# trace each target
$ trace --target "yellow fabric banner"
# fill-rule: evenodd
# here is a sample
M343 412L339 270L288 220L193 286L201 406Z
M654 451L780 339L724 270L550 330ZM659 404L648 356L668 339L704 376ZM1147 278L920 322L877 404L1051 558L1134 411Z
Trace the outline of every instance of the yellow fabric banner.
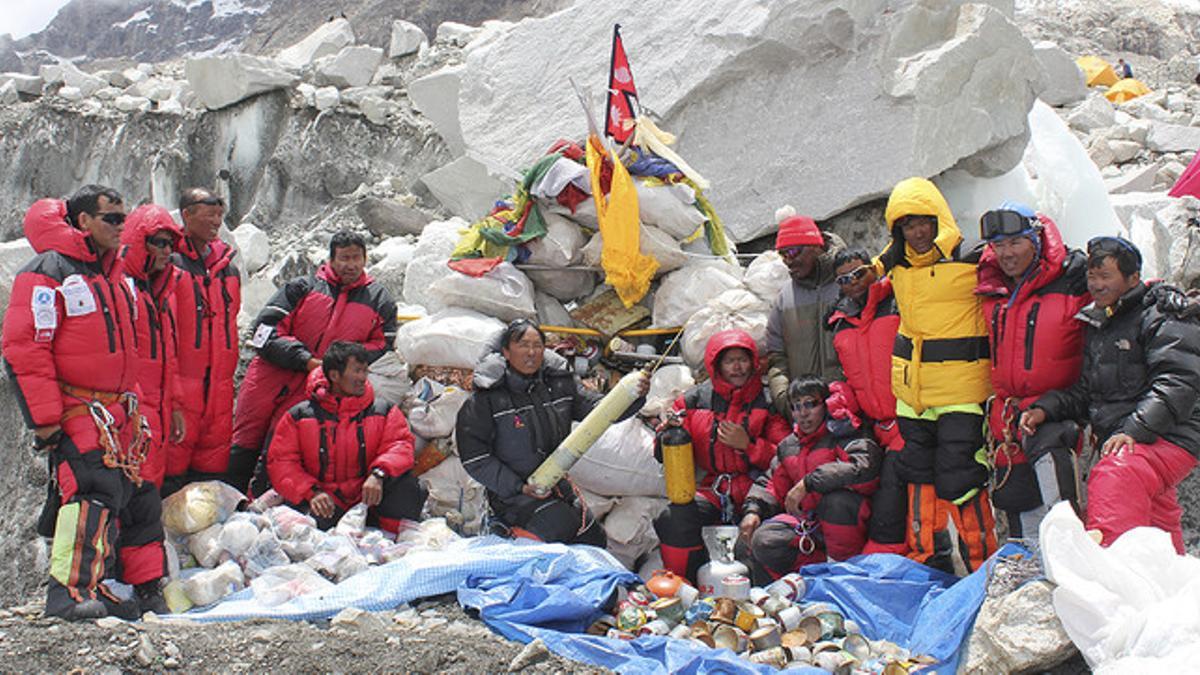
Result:
M625 306L630 308L647 294L652 279L659 265L655 258L640 253L640 229L639 208L635 185L628 171L614 153L605 150L599 138L591 134L588 140L586 157L602 240L601 264L606 276L606 283L612 286ZM601 188L601 167L606 154L612 161L611 189L606 199Z

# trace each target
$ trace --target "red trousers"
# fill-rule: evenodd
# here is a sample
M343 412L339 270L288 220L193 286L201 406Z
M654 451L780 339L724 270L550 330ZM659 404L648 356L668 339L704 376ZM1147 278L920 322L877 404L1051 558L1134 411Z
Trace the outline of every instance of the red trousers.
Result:
M1087 528L1099 530L1103 536L1102 545L1107 546L1128 530L1142 526L1153 526L1169 532L1178 553L1184 553L1181 525L1182 509L1177 502L1176 487L1197 464L1197 458L1182 448L1161 438L1153 444L1136 444L1131 452L1105 456L1093 468L1088 479Z

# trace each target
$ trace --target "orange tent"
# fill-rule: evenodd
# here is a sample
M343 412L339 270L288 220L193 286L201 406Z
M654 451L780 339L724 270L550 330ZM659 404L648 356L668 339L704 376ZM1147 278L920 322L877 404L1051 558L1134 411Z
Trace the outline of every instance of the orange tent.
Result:
M1113 86L1119 79L1112 67L1107 61L1095 56L1084 56L1078 58L1076 62L1079 68L1083 71L1087 87L1102 86Z
M1151 90L1142 82L1134 78L1125 78L1120 80L1109 88L1105 95L1112 103L1122 103L1135 98L1151 93Z

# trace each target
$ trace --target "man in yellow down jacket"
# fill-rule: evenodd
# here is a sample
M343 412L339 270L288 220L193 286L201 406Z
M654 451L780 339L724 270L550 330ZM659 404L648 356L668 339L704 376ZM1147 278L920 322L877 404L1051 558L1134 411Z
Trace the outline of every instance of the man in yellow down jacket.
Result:
M990 395L988 331L978 297L973 293L980 250L961 252L963 239L945 199L932 182L921 178L909 178L894 186L884 215L893 239L876 262L891 278L901 320L892 356L892 387L897 399L897 419L905 445L899 454L898 475L909 484L909 529L907 536L912 559L949 570L951 545L946 517L953 519L971 569L977 569L996 548L994 523L986 487L988 476L983 438L983 404Z

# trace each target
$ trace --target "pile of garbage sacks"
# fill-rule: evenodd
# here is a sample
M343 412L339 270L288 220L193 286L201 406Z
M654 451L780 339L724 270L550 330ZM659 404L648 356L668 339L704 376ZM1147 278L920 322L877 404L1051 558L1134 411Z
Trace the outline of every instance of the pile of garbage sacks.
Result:
M460 537L440 518L406 523L396 535L367 526L367 507L361 503L347 511L331 531L320 531L311 517L285 505L271 491L247 506L243 494L218 480L190 484L163 501L163 518L169 578L163 593L169 607L174 614L217 602L248 586L253 588L256 600L267 606L279 605L297 596L320 593L374 565L388 563L416 550L439 550Z

